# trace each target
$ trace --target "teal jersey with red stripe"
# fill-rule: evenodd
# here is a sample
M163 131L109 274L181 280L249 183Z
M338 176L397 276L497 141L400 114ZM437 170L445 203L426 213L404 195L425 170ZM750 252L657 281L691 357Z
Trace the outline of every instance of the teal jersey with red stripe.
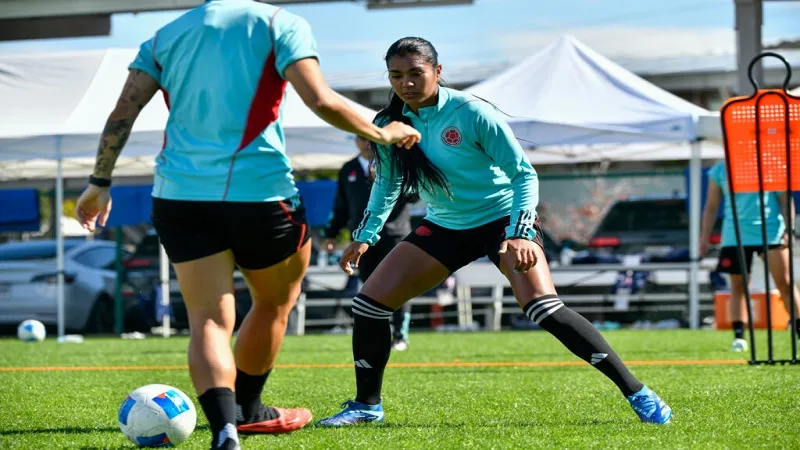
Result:
M286 86L284 71L291 64L303 58L318 58L315 40L307 21L275 6L250 0L211 0L189 11L157 31L154 37L144 43L130 68L144 71L158 81L170 111L166 126L164 148L156 160L153 196L166 199L210 201L279 201L297 194L290 163L285 150L285 139L282 124L282 107Z

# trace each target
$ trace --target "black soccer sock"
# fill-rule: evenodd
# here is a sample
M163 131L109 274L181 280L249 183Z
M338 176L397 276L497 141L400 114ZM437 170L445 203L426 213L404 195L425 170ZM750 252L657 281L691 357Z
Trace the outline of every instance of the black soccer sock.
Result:
M389 320L393 311L389 308L362 294L357 294L353 300L352 307L354 321L352 341L356 375L357 389L356 401L372 405L380 403L381 399L380 394L384 371L389 359L391 348L391 332Z
M633 376L599 331L584 317L565 306L557 295L546 295L530 301L523 309L527 316L555 337L575 355L591 364L614 382L626 397L631 395L642 389L643 384Z
M799 339L800 337L800 318L796 319L795 320L795 324L794 324L796 332L796 335Z
M229 437L231 433L236 437L236 397L233 391L228 388L211 388L198 397L200 403L209 423L212 433L212 448L216 448L221 444L220 439L220 434L225 430Z
M733 321L732 324L733 332L734 330L735 339L744 339L745 325L743 321Z
M260 422L273 419L278 418L280 414L273 408L262 404L261 395L265 384L271 372L271 369L261 375L250 375L238 369L235 383L237 410L237 421L246 423Z

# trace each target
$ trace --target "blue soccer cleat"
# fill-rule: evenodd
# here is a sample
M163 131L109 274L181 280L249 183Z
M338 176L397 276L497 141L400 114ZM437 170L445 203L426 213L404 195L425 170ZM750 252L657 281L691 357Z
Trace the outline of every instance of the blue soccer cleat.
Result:
M665 424L669 423L672 417L672 410L657 394L645 385L640 391L628 397L627 398L631 406L640 418L642 422L658 424Z
M335 415L318 421L316 425L324 427L338 427L374 422L380 423L384 421L384 412L381 404L374 405L370 405L355 401L348 400L342 404L343 410Z

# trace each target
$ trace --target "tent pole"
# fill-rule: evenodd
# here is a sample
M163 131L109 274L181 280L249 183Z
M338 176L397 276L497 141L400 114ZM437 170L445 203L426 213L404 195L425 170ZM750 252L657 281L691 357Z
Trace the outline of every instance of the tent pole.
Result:
M123 263L123 230L121 225L115 228L115 240L116 244L115 251L115 270L116 274L115 278L114 295L114 316L115 320L114 329L114 334L119 337L123 332L124 318L122 292L123 277L124 272Z
M695 139L691 143L689 206L690 210L689 237L690 262L689 283L689 323L691 330L696 330L699 326L699 261L700 257L699 253L701 217L701 198L702 166L701 143L699 139Z
M171 325L170 320L170 281L169 260L163 245L159 245L160 276L161 288L161 297L159 300L162 307L162 335L166 338L170 336L170 329Z
M63 162L61 136L55 136L57 164L56 195L55 216L54 220L55 226L57 257L57 321L58 337L59 343L64 338L65 332L65 284L64 271L65 267L64 256L64 242L62 228L63 204L64 199Z

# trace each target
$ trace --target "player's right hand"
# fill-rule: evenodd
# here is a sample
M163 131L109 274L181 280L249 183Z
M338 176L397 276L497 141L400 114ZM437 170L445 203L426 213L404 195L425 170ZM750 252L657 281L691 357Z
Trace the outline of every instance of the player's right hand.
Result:
M382 141L377 143L384 145L390 145L395 144L406 149L410 149L415 144L419 143L421 139L421 135L419 131L410 126L398 121L394 121L382 128L383 132Z
M369 248L369 244L361 242L354 241L345 249L338 264L346 274L353 275L354 271L353 267L357 268L361 257Z
M90 183L78 199L75 209L76 216L79 222L84 229L94 232L97 225L105 226L111 210L112 203L108 187L99 187Z

